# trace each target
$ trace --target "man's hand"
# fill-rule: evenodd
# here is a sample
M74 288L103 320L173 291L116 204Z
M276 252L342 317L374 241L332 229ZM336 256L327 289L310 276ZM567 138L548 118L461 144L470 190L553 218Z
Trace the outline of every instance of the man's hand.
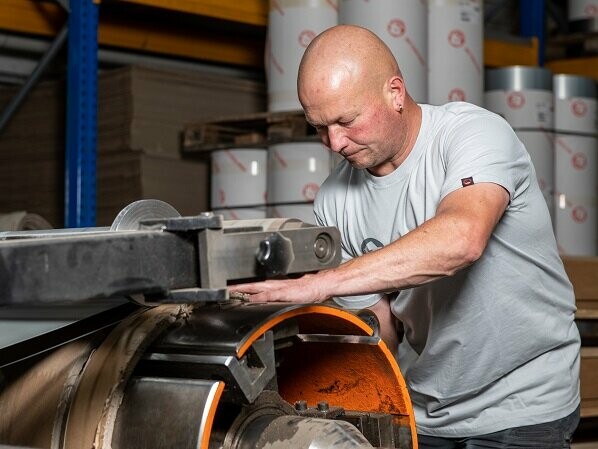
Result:
M311 303L321 303L332 296L327 293L328 287L323 280L323 273L317 274L307 274L298 279L270 280L262 282L242 284L229 286L230 293L240 293L249 294L248 301L257 303L268 302Z

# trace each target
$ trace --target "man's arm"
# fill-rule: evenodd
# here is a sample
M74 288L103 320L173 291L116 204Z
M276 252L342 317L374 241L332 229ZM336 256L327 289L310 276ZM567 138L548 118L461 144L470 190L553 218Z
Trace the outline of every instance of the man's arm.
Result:
M298 279L265 281L258 283L236 285L232 290L250 294L250 301L255 302L281 301L286 302L320 302L335 296L349 296L362 294L391 292L424 284L445 276L449 276L473 263L481 256L494 229L509 203L509 194L503 187L492 183L480 183L453 191L440 203L435 216L401 238L381 249L350 260L336 268L304 276Z

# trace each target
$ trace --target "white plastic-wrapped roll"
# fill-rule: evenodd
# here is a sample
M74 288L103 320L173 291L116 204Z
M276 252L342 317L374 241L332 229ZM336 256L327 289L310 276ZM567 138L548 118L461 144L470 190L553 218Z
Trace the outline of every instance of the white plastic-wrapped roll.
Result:
M552 129L554 121L553 108L552 75L549 70L537 67L514 66L487 70L486 77L485 107L490 110L499 114L505 118L514 129Z
M583 200L579 200L573 196L563 201L562 207L557 205L555 212L555 234L559 251L562 255L587 256L597 256L596 234L597 218L595 204L584 204Z
M261 207L231 208L225 209L215 209L212 211L216 214L222 215L224 220L239 220L258 219L262 219L266 218L267 214L267 209L265 205Z
M540 188L545 199L551 216L554 223L554 159L553 142L554 138L552 133L547 131L516 131L517 135L528 151L535 169L536 175Z
M270 111L287 111L301 109L296 88L299 63L306 48L314 37L324 30L337 24L337 5L336 0L270 0L268 35L266 42L265 56L269 98L268 107Z
M555 135L555 187L557 194L564 194L568 196L573 196L595 200L596 192L598 153L598 142L597 137L572 135L568 135L557 133Z
M279 205L269 207L269 216L272 218L296 218L306 223L312 224L316 224L313 209L313 203L307 204Z
M269 159L268 172L268 203L275 205L282 203L313 202L320 186L330 173L332 162L331 152L321 143L301 142L299 143L285 143L273 145L269 148L268 155Z
M596 220L596 192L598 152L598 138L589 136L569 135L556 133L555 138L555 194L556 198L555 221L555 232L560 249L563 254L576 255L597 255L596 250L597 225Z
M339 0L339 23L359 25L370 30L380 37L388 46L399 63L409 94L417 103L427 103L427 73L428 69L427 58L427 12L426 3L420 0L378 0L374 1L354 0Z
M211 153L211 209L217 209L242 206L265 205L266 199L267 175L267 149L252 149L218 150Z
M428 55L429 67L428 90L428 100L430 104L442 104L452 101L464 101L483 106L483 17L481 0L428 0Z
M592 135L598 134L597 112L596 83L590 78L573 75L558 74L553 77L554 103L555 123L554 128L558 131Z
M572 21L581 20L598 17L598 0L568 0L568 18L570 22Z

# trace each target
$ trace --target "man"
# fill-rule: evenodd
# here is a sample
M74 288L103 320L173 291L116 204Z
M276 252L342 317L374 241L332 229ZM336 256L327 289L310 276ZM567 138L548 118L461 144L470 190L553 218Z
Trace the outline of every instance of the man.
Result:
M574 296L557 251L547 208L540 191L530 157L508 124L501 117L468 103L450 103L443 106L417 105L408 95L398 65L383 42L367 30L353 26L337 26L322 33L308 46L299 69L298 92L307 120L316 127L325 145L346 158L323 184L314 206L318 223L340 228L344 261L340 267L292 280L269 281L235 287L257 301L319 302L332 298L346 308L372 307L387 328L395 315L404 325L404 338L398 349L398 361L411 393L421 448L533 447L566 448L579 419L579 335L574 322ZM392 345L388 329L384 339Z

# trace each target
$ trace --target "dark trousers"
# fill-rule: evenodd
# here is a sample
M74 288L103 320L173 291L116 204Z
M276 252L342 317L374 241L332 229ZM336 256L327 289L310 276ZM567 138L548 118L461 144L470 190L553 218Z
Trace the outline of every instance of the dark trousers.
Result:
M562 419L546 423L512 428L489 434L463 438L442 438L423 435L418 435L419 449L476 449L489 448L493 449L500 448L530 448L557 449L570 448L571 440L573 433L577 427L580 417L580 411L579 406L576 411Z

